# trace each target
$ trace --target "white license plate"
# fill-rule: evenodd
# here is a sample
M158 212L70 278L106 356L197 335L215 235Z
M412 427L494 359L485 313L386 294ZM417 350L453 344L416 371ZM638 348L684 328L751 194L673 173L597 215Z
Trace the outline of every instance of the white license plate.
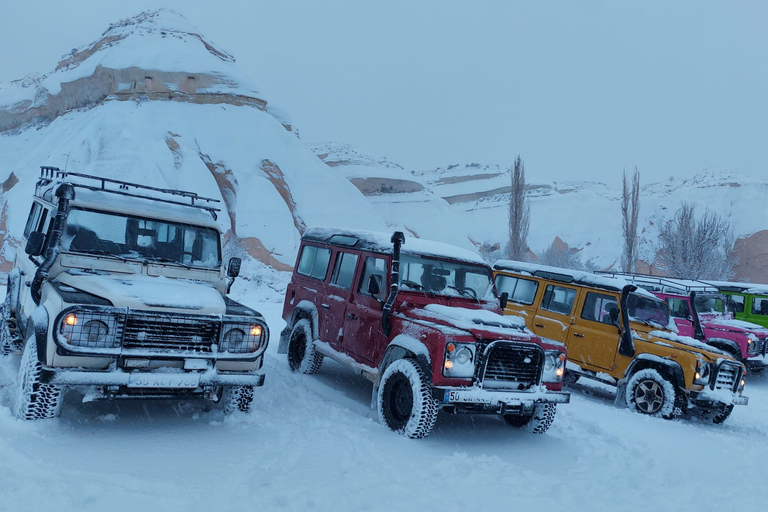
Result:
M747 405L748 403L748 397L735 397L733 400L733 404L736 405Z
M460 391L450 390L446 390L445 395L445 402L456 403L490 403L491 401L489 397L481 397L473 396L465 394Z
M128 388L188 388L193 389L198 387L200 378L198 374L152 374L133 373L129 375Z

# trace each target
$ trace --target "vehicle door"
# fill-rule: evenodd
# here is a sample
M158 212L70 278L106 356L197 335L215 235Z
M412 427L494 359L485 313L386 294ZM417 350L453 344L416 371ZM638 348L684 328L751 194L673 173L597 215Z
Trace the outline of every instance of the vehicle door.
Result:
M582 366L593 370L597 369L612 370L615 365L620 339L620 331L619 296L591 291L585 291L584 298L577 303L578 318L570 331L567 344L568 348L568 358Z
M573 313L574 305L579 292L578 288L559 284L550 284L545 281L540 284L545 287L539 307L533 320L533 330L537 335L567 344L569 336L569 331L575 320Z
M752 301L749 320L750 321L763 326L768 327L768 296L760 296L754 295L751 297Z
M386 297L388 288L387 283L389 274L387 261L384 256L364 256L362 263L359 278L354 287L351 300L348 305L344 319L343 340L343 350L362 362L374 366L382 357L387 344L387 340L381 327L382 307Z
M693 320L692 312L689 299L687 298L666 297L665 301L669 307L670 311L670 315L673 319L678 329L678 334L682 336L695 337L695 330Z
M733 314L735 319L744 320L747 315L747 310L745 310L746 301L746 297L741 294L732 294L728 293L730 294L725 294L728 310Z
M22 274L19 285L19 301L21 326L25 326L29 316L37 306L32 298L30 291L30 286L34 278L37 269L44 259L44 255L47 248L47 240L50 240L50 233L52 222L51 208L35 201L32 206L25 228L22 242L25 246L31 233L37 231L47 234L45 247L41 256L29 256L25 253L23 248L17 249L16 263Z
M325 311L325 321L322 327L324 334L324 339L337 350L341 351L343 344L345 314L352 294L351 290L355 275L359 257L359 253L346 250L336 250L333 259L332 271L321 306Z
M535 298L539 287L539 282L534 279L530 279L498 273L495 278L496 289L499 296L503 293L508 293L508 299L507 305L503 313L509 315L517 315L523 317L530 329L532 326L532 321L536 314Z
M285 316L292 315L294 307L302 301L309 301L316 306L318 314L318 331L317 336L323 341L327 341L323 334L327 319L328 307L322 307L325 303L326 287L325 283L332 251L330 248L316 245L305 244L302 248L293 278L287 289L284 307L284 320L291 321Z

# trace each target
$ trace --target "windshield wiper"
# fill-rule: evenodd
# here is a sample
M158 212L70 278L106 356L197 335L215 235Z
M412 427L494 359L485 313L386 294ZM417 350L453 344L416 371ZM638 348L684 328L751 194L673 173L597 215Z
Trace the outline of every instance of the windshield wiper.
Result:
M182 266L189 270L191 269L191 265L186 264L177 260L161 257L153 256L155 257L148 257L144 259L145 263L152 262L169 263Z
M106 256L118 259L126 263L128 259L124 257L105 250L90 250L88 251L81 251L85 254L104 256Z

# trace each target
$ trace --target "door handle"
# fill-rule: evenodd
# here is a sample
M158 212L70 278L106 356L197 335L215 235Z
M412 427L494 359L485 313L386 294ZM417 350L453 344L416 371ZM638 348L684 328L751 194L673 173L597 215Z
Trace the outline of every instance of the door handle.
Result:
M578 333L573 333L574 337L583 338L585 337L585 335Z
M321 304L321 307L324 309L328 309L331 307L327 304Z
M541 328L545 328L545 326L541 324L533 324L537 327Z
M348 312L347 317L352 320L356 320L358 316L353 313L349 313Z

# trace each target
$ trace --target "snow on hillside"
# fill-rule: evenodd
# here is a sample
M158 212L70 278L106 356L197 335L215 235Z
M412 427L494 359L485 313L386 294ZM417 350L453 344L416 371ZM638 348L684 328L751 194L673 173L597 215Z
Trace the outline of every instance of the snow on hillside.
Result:
M268 105L242 77L229 54L216 48L175 12L148 12L110 27L99 40L71 53L51 74L26 83L35 100L19 101L18 93L0 98L13 98L13 103L0 104L0 154L4 156L7 190L0 196L3 211L0 227L3 244L2 270L8 270L29 210L30 198L41 165L57 166L68 170L157 186L184 189L222 200L219 220L230 246L282 271L293 265L301 231L308 225L334 225L352 228L386 229L380 215L348 181L320 162L289 128L282 113L271 115Z

